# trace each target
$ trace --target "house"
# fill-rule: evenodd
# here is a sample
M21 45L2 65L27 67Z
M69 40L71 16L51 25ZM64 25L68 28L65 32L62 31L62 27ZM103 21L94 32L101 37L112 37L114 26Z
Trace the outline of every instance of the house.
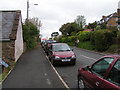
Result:
M112 27L118 27L118 23L119 19L118 19L120 16L120 9L117 9L117 12L111 14L107 16L102 16L102 19L99 21L98 22L99 25L105 24L107 28Z
M113 13L107 16L102 16L102 18L98 23L99 25L106 24L106 27L117 27L118 23L117 22L118 16L117 18L117 13Z
M3 57L8 60L9 60L10 63L11 59L13 61L17 61L22 54L23 52L23 41L22 26L22 20L21 11L19 10L15 10L17 11L0 11L0 47L2 47L2 53L0 49L0 51L2 55L3 56L0 56L1 57Z

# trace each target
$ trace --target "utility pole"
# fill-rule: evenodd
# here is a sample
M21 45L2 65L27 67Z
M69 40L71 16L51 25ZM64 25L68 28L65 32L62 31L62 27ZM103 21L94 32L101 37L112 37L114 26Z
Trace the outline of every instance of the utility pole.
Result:
M29 0L27 0L27 20L28 22L29 12Z
M30 8L29 0L27 0L27 17L26 19L28 22L29 18L29 6ZM32 4L35 5L39 5L37 4Z

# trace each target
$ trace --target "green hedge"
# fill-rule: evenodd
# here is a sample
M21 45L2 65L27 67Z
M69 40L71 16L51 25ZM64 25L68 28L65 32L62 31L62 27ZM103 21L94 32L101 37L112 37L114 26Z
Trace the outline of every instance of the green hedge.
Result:
M91 31L80 31L77 35L78 39L81 41L89 41L91 36Z
M91 38L92 44L94 44L96 50L99 51L103 51L107 50L112 43L112 37L113 35L111 31L107 30L99 30L95 31L93 34L92 32L92 37Z
M120 40L120 31L118 31L117 36Z
M69 36L68 38L68 42L75 42L75 36Z

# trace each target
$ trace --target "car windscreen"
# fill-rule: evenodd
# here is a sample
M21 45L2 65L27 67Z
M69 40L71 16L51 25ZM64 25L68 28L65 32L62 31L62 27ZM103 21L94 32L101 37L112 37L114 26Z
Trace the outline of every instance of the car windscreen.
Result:
M71 51L70 47L68 45L64 44L65 45L53 45L53 51Z

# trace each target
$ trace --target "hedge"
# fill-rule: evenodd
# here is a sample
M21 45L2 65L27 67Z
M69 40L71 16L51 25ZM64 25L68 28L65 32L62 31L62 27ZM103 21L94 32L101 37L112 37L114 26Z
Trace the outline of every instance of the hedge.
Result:
M77 35L79 36L77 36L80 41L89 41L91 36L91 31L80 31Z
M112 39L113 33L111 31L107 30L99 30L95 31L92 35L94 36L91 37L92 43L93 44L94 44L96 50L99 51L103 51L107 50L112 43Z

